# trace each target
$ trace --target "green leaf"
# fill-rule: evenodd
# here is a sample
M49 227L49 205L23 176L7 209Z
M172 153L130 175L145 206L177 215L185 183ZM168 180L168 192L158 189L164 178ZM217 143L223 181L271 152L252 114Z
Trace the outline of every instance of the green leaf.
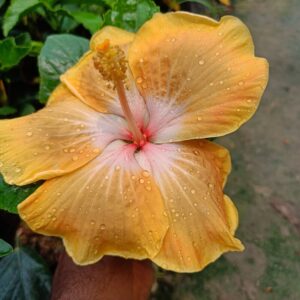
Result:
M59 83L59 76L76 63L83 54L88 50L89 46L89 41L84 38L68 34L58 34L49 36L46 41L38 59L38 66L41 79L41 82L39 94L39 98L41 103L46 103L49 96L54 89Z
M16 65L30 52L31 48L31 39L28 33L23 33L16 37L9 37L1 41L0 42L0 70L6 70Z
M0 239L0 257L6 256L6 255L10 254L13 250L12 246L6 242L4 240Z
M0 8L4 5L5 1L6 0L0 0Z
M90 31L91 34L95 33L98 29L99 30L103 22L103 21L100 15L91 12L85 11L73 11L75 12L70 12L71 16L79 23L83 25L86 29Z
M4 16L3 27L3 32L4 36L8 36L7 35L11 29L15 26L21 17L29 12L34 9L38 4L39 6L39 0L12 0L10 5L7 10Z
M213 17L217 17L218 15L218 9L215 4L212 3L212 1L206 0L178 0L177 2L178 4L182 4L187 2L191 2L198 3L202 5L206 8L207 8L210 13Z
M25 103L23 107L21 109L19 113L21 117L22 116L28 115L36 111L35 107L31 104L29 103Z
M39 185L40 184L34 184L26 186L21 187L12 185L8 185L4 180L2 176L0 174L0 209L2 209L7 211L11 213L17 213L17 205L27 198L28 196L36 190Z
M104 17L104 25L111 25L119 27L126 30L135 32L148 20L152 17L154 13L159 12L159 7L151 0L126 0L128 1L121 0L117 0L113 5L112 9L107 12Z
M4 107L0 107L0 116L8 116L13 114L17 112L16 108L9 106L2 106Z
M24 248L17 248L12 254L3 258L0 262L0 283L1 299L21 300L45 300L50 299L51 281L51 275L48 268L40 256L30 249Z

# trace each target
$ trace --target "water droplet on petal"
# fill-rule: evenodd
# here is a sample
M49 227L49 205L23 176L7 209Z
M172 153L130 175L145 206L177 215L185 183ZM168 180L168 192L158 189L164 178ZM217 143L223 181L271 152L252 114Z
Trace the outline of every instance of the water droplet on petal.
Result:
M95 148L94 150L93 148L93 153L97 153L95 154L100 153L100 149L99 148Z
M106 229L106 225L105 224L101 224L100 227L101 230L105 230Z
M195 194L196 191L193 189L191 191L192 194Z
M30 131L25 134L29 137L30 137L34 134Z
M137 83L140 84L143 82L143 78L142 77L138 77L136 80Z
M21 169L20 168L16 168L15 171L16 173L20 173L21 171Z
M150 173L149 172L145 170L145 171L142 172L142 175L145 177L149 177L150 175Z
M47 144L45 147L45 150L49 150L50 148L49 144L48 146Z
M146 181L142 178L138 180L140 181L139 182L142 184Z
M245 83L243 81L239 81L238 85L239 83L239 86L241 86Z
M74 161L76 161L80 158L79 157L75 155L75 156L72 157L73 162Z
M199 65L203 65L205 63L204 60L199 60Z

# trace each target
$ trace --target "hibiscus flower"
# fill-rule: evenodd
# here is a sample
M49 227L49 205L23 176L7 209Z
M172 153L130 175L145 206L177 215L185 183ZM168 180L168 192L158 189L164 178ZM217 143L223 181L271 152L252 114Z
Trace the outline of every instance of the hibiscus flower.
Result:
M236 130L254 114L266 85L268 76L268 65L265 59L255 57L252 39L247 28L239 19L229 16L223 17L219 22L206 17L187 13L157 14L135 34L112 27L105 27L91 38L90 49L77 64L61 76L61 83L52 94L45 108L29 116L0 122L0 171L9 184L24 185L41 180L46 180L34 193L18 206L20 216L34 231L47 235L62 237L67 251L76 263L82 265L94 263L106 255L113 255L136 259L150 259L161 267L180 272L192 272L200 270L227 251L241 251L244 247L234 234L238 224L238 213L230 198L222 192L231 166L229 153L226 149L205 139L212 137L222 136Z

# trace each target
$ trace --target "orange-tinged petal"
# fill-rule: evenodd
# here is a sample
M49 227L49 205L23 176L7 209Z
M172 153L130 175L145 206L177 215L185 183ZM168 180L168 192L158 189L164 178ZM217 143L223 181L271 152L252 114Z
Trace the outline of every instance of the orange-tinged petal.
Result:
M121 108L117 93L112 84L113 83L106 81L95 67L93 58L95 54L95 48L97 44L100 44L107 39L109 39L112 46L115 45L119 46L126 52L129 44L135 35L113 27L105 27L93 36L91 43L91 48L92 50L86 53L77 64L61 76L61 81L69 88L72 93L82 101L96 110L100 112L117 114L123 116L123 112ZM147 112L144 101L137 89L132 77L130 70L128 68L126 87L126 95L133 114L139 126L142 126L145 121L147 121Z
M149 173L141 169L134 157L135 147L117 140L106 147L102 154L85 166L73 173L47 181L34 193L18 207L21 216L33 230L48 235L62 236L68 252L75 262L82 265L92 263L100 259L105 254L141 259L155 256L159 250L168 227L168 220L163 217L164 207L160 194Z
M147 144L138 156L138 161L152 170L153 175L160 190L166 206L166 215L170 222L170 226L163 243L162 249L153 261L164 268L180 272L196 272L215 260L223 253L229 251L241 251L243 247L240 241L233 236L237 223L237 214L231 201L223 195L222 186L227 167L226 165L220 168L224 159L220 153L227 152L223 148L204 140L160 145ZM214 147L215 151L210 150ZM215 150L219 147L219 151Z
M231 199L226 195L224 195L225 209L227 217L229 228L232 235L234 235L235 232L238 226L238 213L237 209Z
M90 46L92 50L95 50L96 46L102 43L104 40L109 39L111 45L116 45L120 46L125 45L131 43L134 38L135 34L131 32L126 31L116 27L111 26L107 26L95 33L92 37L90 42Z
M157 14L149 21L145 23L137 34L129 50L129 64L140 91L144 97L150 114L149 130L152 134L152 142L165 142L219 136L229 133L237 129L254 114L266 85L268 77L268 64L265 59L255 57L253 43L248 29L239 19L229 16L225 16L218 22L206 17L182 12L164 14Z
M125 137L127 133L126 122L122 118L112 115L99 113L85 105L60 86L51 97L53 98L52 104L32 115L14 119L0 121L0 171L3 175L6 181L11 184L23 185L43 179L47 179L62 175L77 169L85 164L98 155L105 146L113 140Z

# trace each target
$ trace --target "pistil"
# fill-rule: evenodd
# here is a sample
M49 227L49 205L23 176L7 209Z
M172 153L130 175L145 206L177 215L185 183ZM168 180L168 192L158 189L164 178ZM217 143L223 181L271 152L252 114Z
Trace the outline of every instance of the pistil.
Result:
M126 79L127 62L125 58L125 53L120 47L116 46L111 46L108 39L101 44L97 46L96 50L96 54L94 57L94 63L95 67L100 73L103 77L103 79L112 82L114 85L114 89L116 89L123 112L128 124L129 129L132 134L133 143L139 147L145 144L146 140L140 129L138 127L129 106L126 96L125 87L124 83Z

